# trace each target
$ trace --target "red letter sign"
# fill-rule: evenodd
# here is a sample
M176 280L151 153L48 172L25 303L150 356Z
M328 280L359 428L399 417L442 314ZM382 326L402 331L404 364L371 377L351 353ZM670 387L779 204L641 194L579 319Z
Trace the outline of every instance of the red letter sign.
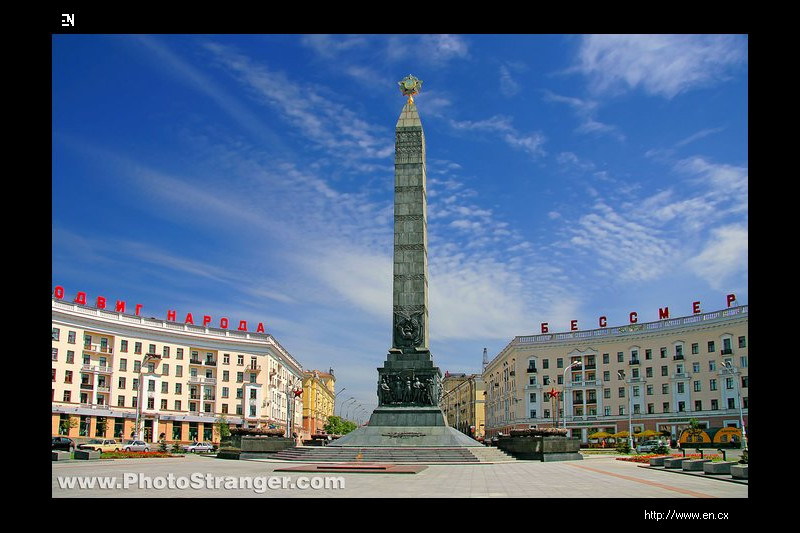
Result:
M731 308L731 304L736 300L735 294L728 294L727 297L727 306Z
M220 328L223 329L227 329L229 324L228 318L224 317L223 316L220 320Z
M59 286L56 286L54 290L54 295L56 299L63 299L64 295L64 291L63 287Z
M264 333L265 331L265 329L263 323L260 322L258 325L257 330L258 333Z
M143 306L142 304L136 304L135 309L135 315L138 317Z
M599 319L599 325L602 329L603 328L607 326L607 317L603 316L602 315Z
M247 328L246 321L242 320L241 319L239 325L238 330L241 331L247 331Z
M696 301L692 303L693 309L693 313L698 314L696 313L701 313L700 305L700 301Z
M186 324L190 324L194 325L192 313L187 313L187 315L185 321Z
M572 319L570 323L570 327L571 331L576 331L578 330L577 321L578 320Z
M636 312L631 312L629 316L630 323L636 323L638 319L638 316Z
M168 310L167 317L167 321L170 321L175 322L176 320L176 311L174 310Z
M97 299L96 307L99 309L105 309L106 307L106 300L103 296L98 296Z
M541 332L543 333L547 333L549 332L548 323L541 323Z
M207 315L204 315L203 318L203 325L204 327L208 325L211 321L211 317Z
M74 302L82 305L86 305L86 293L81 291L82 292L78 292L76 297L74 300Z
M116 302L115 311L118 312L124 313L125 311L125 305L126 305L125 301L123 301L117 300Z
M669 309L670 308L667 307L663 308L659 308L659 319L664 319L669 318Z

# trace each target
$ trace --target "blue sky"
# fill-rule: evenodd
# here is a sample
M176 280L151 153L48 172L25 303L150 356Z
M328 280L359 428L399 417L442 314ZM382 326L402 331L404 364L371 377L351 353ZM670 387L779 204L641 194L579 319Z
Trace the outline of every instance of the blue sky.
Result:
M52 45L52 284L64 286L68 300L78 293L143 304L142 314L163 319L173 309L181 322L187 313L247 321L250 331L261 323L307 369L334 367L341 398L353 396L368 409L375 404L376 368L382 365L391 342L394 127L404 103L396 82L410 73L424 81L416 100L427 142L430 343L435 362L443 371L480 372L483 347L493 358L514 336L540 333L540 322L549 322L551 332L598 327L598 317L607 316L609 326L625 325L632 310L644 321L658 320L658 308L669 306L671 317L691 315L694 300L706 311L724 308L729 293L748 303L748 40L738 35L315 35L53 35Z

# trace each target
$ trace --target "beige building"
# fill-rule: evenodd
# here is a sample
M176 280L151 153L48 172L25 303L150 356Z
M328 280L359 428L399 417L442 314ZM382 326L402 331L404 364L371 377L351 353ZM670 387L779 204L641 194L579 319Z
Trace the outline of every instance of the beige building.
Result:
M474 438L482 438L485 433L485 422L484 407L485 401L483 377L479 374L451 373L447 372L442 381L443 394L440 406L445 414L448 424L465 434Z
M302 427L302 400L291 392L302 385L302 367L270 334L193 325L142 317L68 302L54 297L52 301L52 435L63 434L80 440L85 437L130 438L136 431L136 421L141 419L140 432L146 441L155 443L163 433L168 442L219 441L214 421L223 416L230 425L245 427L274 425L285 428L291 415L293 430L299 433Z
M589 330L515 337L485 368L487 437L519 428L554 426L567 427L573 437L580 437L585 444L590 434L602 430L611 433L628 430L631 421L634 434L646 430L667 431L676 439L694 417L705 428L741 427L740 407L746 430L748 411L748 306L740 306L679 318ZM558 405L551 397L551 390L561 394Z
M332 368L327 372L316 370L305 371L303 375L303 437L307 438L322 431L330 416L334 415L335 378Z

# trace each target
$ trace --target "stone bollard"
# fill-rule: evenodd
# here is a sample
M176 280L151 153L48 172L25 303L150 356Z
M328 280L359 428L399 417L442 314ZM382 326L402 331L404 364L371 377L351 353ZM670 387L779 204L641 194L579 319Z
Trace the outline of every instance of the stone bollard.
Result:
M53 450L52 453L52 461L58 461L69 460L71 455L70 452L66 451L58 450Z
M748 479L748 465L744 464L736 464L731 466L731 474L734 479L744 479L744 480Z
M710 475L731 475L731 467L738 463L732 462L710 462L703 465L703 470L705 474Z
M712 461L709 459L696 459L694 460L684 460L682 463L682 471L704 471L703 465Z

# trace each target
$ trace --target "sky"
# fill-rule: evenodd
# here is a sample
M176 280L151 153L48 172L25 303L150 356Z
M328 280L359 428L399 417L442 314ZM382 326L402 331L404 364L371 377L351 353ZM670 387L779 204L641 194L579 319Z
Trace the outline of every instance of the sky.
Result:
M415 100L426 136L430 349L441 371L480 373L483 349L494 358L515 336L538 334L544 321L552 332L598 328L598 318L605 315L609 327L626 325L633 310L640 322L657 321L659 308L669 307L671 317L692 315L692 303L699 300L703 312L726 308L728 293L742 306L748 302L748 37L741 35L193 35L56 35L52 36L52 285L64 287L67 301L84 291L92 305L97 297L143 304L142 315L165 319L174 310L180 323L188 313L230 318L232 330L244 319L253 332L259 322L306 369L334 370L339 401L353 397L366 413L376 406L377 371L391 346L394 161L394 129L405 101L397 82L410 73L424 82Z

